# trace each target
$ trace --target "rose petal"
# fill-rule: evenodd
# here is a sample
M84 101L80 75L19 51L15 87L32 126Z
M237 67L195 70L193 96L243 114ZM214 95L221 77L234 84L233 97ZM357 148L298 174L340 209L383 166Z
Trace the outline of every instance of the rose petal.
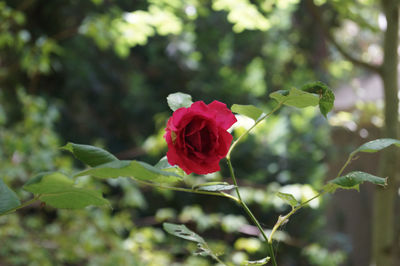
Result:
M209 107L202 101L196 101L189 107L190 111L196 113L200 114L204 114L206 116L210 115L209 114Z
M230 110L222 102L214 101L208 105L201 101L193 103L190 108L180 108L174 112L172 116L168 121L164 137L168 145L168 150L167 154L168 162L172 165L177 165L183 169L186 173L206 174L215 172L220 170L219 161L226 156L232 141L232 135L226 131L232 124L236 122L236 119Z
M194 148L195 151L202 151L202 139L201 135L199 131L196 132L196 133L189 136L186 136L186 144L189 145Z
M174 165L178 164L180 167L179 161L180 163L180 157L177 152L174 146L172 145L168 145L167 158L169 164L173 166Z
M188 136L189 136L203 129L206 125L208 121L204 117L198 116L197 117L193 117L192 119L187 125L185 129L186 130L185 135Z
M220 128L219 132L218 147L216 151L222 158L226 156L226 155L229 150L230 145L232 141L233 137L230 133L225 130Z
M221 127L226 130L230 128L237 120L236 118L233 114L227 107L224 103L215 100L207 106L214 111L216 115L215 117L217 124Z
M182 166L178 164L185 172L187 174L189 174L193 172L197 174L207 174L215 172L220 170L219 161L220 160L215 160L214 159L212 163L199 163L198 160L192 160L188 158L183 158L184 164L183 168Z
M191 121L192 117L190 114L190 112L189 108L181 107L174 112L172 116L169 120L167 125L171 130L176 131L177 131L185 127Z

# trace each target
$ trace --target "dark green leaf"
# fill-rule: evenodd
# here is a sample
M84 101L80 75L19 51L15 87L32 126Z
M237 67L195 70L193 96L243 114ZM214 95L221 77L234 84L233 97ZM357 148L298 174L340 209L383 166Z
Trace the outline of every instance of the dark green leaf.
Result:
M353 152L353 154L357 153L358 152L364 152L373 153L381 150L391 145L395 145L399 147L400 147L400 140L392 139L388 138L385 138L381 139L377 139L366 143L362 145Z
M17 207L21 205L20 201L17 196L15 192L10 189L3 181L4 180L0 179L0 214L4 213Z
M211 191L219 191L230 190L236 187L226 182L210 182L197 185L196 185L192 188L196 190Z
M218 260L217 255L212 252L208 245L202 237L190 230L184 225L181 225L169 223L163 223L163 226L164 230L173 235L184 239L198 243L198 251L193 254L197 255L206 256L210 256L215 259Z
M109 162L118 160L115 156L108 152L100 148L88 145L78 144L68 142L64 147L63 145L62 149L70 151L77 159L90 166L93 167Z
M326 117L328 112L332 110L334 103L335 97L331 89L325 84L319 81L315 82L308 83L302 86L301 90L304 91L317 94L319 95L319 107L322 114Z
M268 257L255 261L245 261L244 265L256 265L260 266L258 265L263 265L267 264L270 260L270 257Z
M134 161L122 160L120 161L114 161L109 163L103 164L93 168L80 172L75 176L79 176L90 175L99 178L106 178L129 177L133 177L140 180L156 182L160 183L173 182L180 181L182 177L172 172L163 171L144 162Z
M297 200L295 198L292 194L283 193L278 191L276 195L288 204L293 207L297 206L298 204Z
M300 108L304 108L310 106L314 106L318 105L319 101L319 97L315 95L295 88L291 88L289 92L287 91L282 91L282 90L274 92L270 94L270 97L277 100L280 103L282 103L286 105L295 107Z
M191 95L179 92L176 93L170 94L169 94L167 98L167 101L170 108L174 111L182 107L190 107L193 102L192 103L192 99Z
M233 112L249 117L255 121L257 121L263 113L263 111L256 107L252 105L242 105L234 104L231 108L232 112Z
M90 205L101 206L109 204L107 200L103 198L101 192L94 190L75 186L73 180L60 173L55 172L53 173L44 173L37 176L27 182L24 186L24 190L31 192L35 194L40 194L40 200L51 206L58 208L65 208L74 209L83 208Z
M163 226L164 230L171 234L180 238L181 238L203 244L205 243L204 239L200 236L187 228L185 225L181 225L169 223L163 223Z
M345 175L334 179L329 182L333 184L334 184L338 187L345 189L354 189L358 190L359 189L359 185L365 182L370 182L376 185L385 186L387 185L387 178L383 178L372 175L364 172L359 171L355 171L349 173Z

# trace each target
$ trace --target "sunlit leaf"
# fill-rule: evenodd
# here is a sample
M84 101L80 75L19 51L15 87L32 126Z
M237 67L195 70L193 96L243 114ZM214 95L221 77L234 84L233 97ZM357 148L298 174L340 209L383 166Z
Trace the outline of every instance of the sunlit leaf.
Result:
M234 0L213 0L212 3L212 8L217 11L225 11L228 13L227 20L234 24L233 29L235 32L239 33L247 29L250 30L259 30L264 31L268 30L271 26L271 22L261 13L259 11L256 5L253 4L252 1Z
M373 153L381 150L390 146L391 145L395 145L399 147L400 147L400 140L387 138L382 138L384 139L378 139L371 141L368 142L362 145L353 152L353 154L357 153L358 152L362 152Z
M108 152L100 148L88 145L78 144L72 143L70 142L63 146L62 149L70 151L77 159L88 165L93 167L99 165L113 161L119 160L115 157L115 156Z
M169 94L167 98L167 101L170 108L174 111L182 107L190 107L193 102L192 103L192 99L191 95L179 92L176 93L170 94Z
M291 106L299 108L304 108L310 106L314 106L318 105L319 101L319 97L316 95L295 88L291 88L290 91L285 90L281 90L274 92L270 94L270 97L285 105Z
M176 165L174 166L170 165L166 156L165 156L160 159L160 160L154 167L160 170L168 172L172 172L182 177L183 175L184 177L184 171Z
M279 192L277 192L276 195L292 207L292 208L298 205L298 203L294 196L291 194Z
M3 181L4 180L0 179L0 214L4 213L17 207L21 204L15 192L10 189Z
M231 108L232 112L233 112L249 117L255 121L257 121L259 117L263 114L263 111L256 107L252 105L243 105L234 104Z
M208 245L203 238L194 232L188 229L185 225L181 225L169 223L163 223L163 226L164 230L173 235L180 238L195 242L198 244L198 251L193 254L197 255L206 256L210 256L215 259L218 260L218 258L216 254L212 252Z
M29 180L24 186L24 190L31 192L35 194L40 194L40 200L51 206L58 208L63 208L76 209L83 208L90 205L99 206L107 205L109 204L107 200L103 198L102 193L96 190L78 187L74 185L74 181L61 173L53 172L55 173L43 173Z
M359 171L355 171L349 173L345 175L334 179L330 181L330 183L335 185L340 188L347 189L354 189L358 190L359 189L359 185L365 182L369 182L375 184L375 185L386 186L387 184L387 178L383 178Z
M226 182L208 182L206 183L200 184L193 186L193 189L197 190L210 191L219 191L230 190L236 187Z
M253 261L246 261L245 260L244 265L263 265L267 264L270 260L270 257L267 257L259 260Z
M335 97L331 89L325 84L319 81L315 82L311 82L306 84L301 87L301 90L304 91L317 94L319 95L319 107L322 114L326 117L328 112L332 110L334 103Z
M170 182L174 182L178 181L182 179L182 177L172 172L163 171L144 162L134 161L122 160L120 161L113 161L109 163L103 164L87 170L80 172L75 176L81 176L88 175L99 178L107 178L128 177L132 177L140 180L156 182L161 183Z
M258 238L256 238L252 237L248 238L241 237L237 239L234 244L234 248L237 250L243 250L249 253L255 253L259 251L262 247L263 246L262 241ZM248 223L246 222L244 224L240 225L240 227L234 229L237 229L230 232L236 232L234 231L238 230Z

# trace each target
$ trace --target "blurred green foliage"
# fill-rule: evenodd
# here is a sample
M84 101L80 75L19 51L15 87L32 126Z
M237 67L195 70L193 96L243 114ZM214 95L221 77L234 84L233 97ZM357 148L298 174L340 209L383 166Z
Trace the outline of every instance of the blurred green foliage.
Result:
M299 86L311 80L335 81L328 78L331 73L335 79L344 78L353 69L348 61L341 60L333 64L327 62L327 48L318 35L311 36L316 29L310 18L304 15L304 3L294 0L246 1L152 0L130 1L122 0L62 1L19 0L0 2L0 177L25 200L32 196L16 188L39 172L57 169L69 175L83 168L58 148L68 141L105 146L120 159L139 159L154 163L165 155L166 147L163 138L165 124L170 114L165 98L170 92L181 91L191 94L194 100L209 102L215 99L228 103L253 104L265 111L271 110L271 102L266 95L276 90ZM223 200L218 202L212 198L158 190L149 191L126 179L97 181L81 176L79 182L101 188L113 208L88 208L82 211L56 210L50 207L37 205L23 209L17 213L0 218L0 265L164 265L211 265L211 260L191 255L197 246L173 238L161 230L162 221L183 222L204 237L213 249L221 253L224 260L237 264L247 259L261 259L267 252L239 208ZM300 110L286 108L259 126L237 150L232 159L243 189L243 197L252 207L266 228L274 224L277 215L289 208L274 194L279 191L294 194L297 200L306 198L321 186L327 171L325 161L329 155L330 135L325 119L311 108ZM296 216L280 235L280 264L296 262L296 265L334 265L345 259L345 253L340 251L330 252L335 240L327 236L321 238L324 222L322 215L324 203L317 201ZM189 186L208 181L229 181L227 169L223 166L222 172L204 177L188 176L185 181ZM232 132L236 136L252 123L244 117L238 117L239 122ZM308 246L303 252L299 239Z

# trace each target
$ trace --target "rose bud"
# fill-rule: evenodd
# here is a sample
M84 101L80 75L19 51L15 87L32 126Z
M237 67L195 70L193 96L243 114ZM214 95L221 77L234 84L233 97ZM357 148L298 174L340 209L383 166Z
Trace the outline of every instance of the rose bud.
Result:
M227 131L237 120L231 111L227 108L225 104L218 101L214 101L207 105L202 101L197 101L187 108L184 107L177 109L169 119L167 124L165 138L168 145L167 159L170 165L177 165L184 170L186 174L194 173L199 174L206 174L215 172L220 170L219 161L226 156L232 141L232 135Z

